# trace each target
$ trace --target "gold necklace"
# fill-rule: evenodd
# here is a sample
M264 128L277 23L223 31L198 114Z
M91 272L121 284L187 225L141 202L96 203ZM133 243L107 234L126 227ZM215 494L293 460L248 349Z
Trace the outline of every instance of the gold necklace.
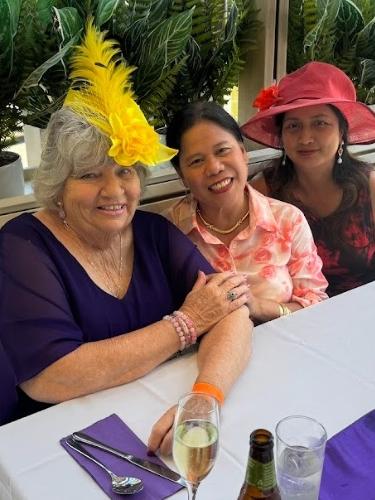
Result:
M220 234L228 234L236 230L245 220L249 215L249 210L230 228L225 230L218 228L212 224L211 224L204 219L197 205L196 211L204 225L209 229Z
M87 249L85 251L82 240L77 232L70 226L65 219L63 222L66 229L74 235L78 245L81 255L90 265L95 273L97 273L99 268L105 272L101 275L105 278L103 281L106 289L113 295L118 298L120 298L122 294L122 285L123 263L122 240L122 234L119 232L119 263L118 268L116 271L116 280L113 279L113 268L116 266L112 265L111 273L105 259L102 253L100 253L100 263L94 262L88 254Z

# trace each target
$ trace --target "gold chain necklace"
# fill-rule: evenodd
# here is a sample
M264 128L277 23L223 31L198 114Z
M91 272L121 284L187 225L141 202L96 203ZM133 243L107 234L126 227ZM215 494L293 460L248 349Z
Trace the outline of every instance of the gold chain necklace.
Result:
M123 263L122 240L122 234L119 232L119 262L118 269L116 270L116 280L113 279L113 271L109 272L108 266L102 253L100 253L100 263L93 261L88 254L87 249L85 250L81 239L77 232L70 226L65 219L63 222L66 229L72 233L75 237L82 257L87 261L96 274L98 270L103 270L104 284L107 290L116 297L120 298L122 294L122 285Z
M220 234L228 234L236 230L245 220L249 215L249 210L234 224L235 225L230 228L225 230L218 228L212 224L211 224L204 219L198 207L197 205L196 211L204 225L209 229Z

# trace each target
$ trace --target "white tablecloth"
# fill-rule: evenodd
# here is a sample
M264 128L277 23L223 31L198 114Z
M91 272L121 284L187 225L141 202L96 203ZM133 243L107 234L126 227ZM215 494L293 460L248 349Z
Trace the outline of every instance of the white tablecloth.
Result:
M198 493L199 500L235 500L243 480L247 458L249 433L256 428L264 427L273 431L278 420L286 415L301 414L312 416L324 424L330 437L375 407L375 282L314 306L255 328L252 360L226 400L222 413L220 454L214 469L203 482ZM76 430L83 428L112 413L117 413L146 443L152 423L184 393L189 391L197 371L194 353L166 363L141 379L123 386L61 404L0 428L0 499L55 500L98 500L107 498L94 482L59 445L60 438ZM188 498L184 491L175 495L175 499Z

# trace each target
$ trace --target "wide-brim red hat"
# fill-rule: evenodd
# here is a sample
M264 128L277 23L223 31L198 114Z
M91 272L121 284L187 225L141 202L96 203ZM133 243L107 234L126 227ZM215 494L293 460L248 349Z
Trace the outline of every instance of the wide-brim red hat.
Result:
M339 109L346 119L348 124L348 144L366 144L375 142L375 113L366 105L356 100L356 92L353 83L345 73L336 67L327 63L312 61L299 69L283 77L278 84L262 90L252 104L260 110L240 127L244 136L261 144L278 149L282 148L279 128L276 124L275 118L277 114L284 113L291 110L315 105L330 104Z

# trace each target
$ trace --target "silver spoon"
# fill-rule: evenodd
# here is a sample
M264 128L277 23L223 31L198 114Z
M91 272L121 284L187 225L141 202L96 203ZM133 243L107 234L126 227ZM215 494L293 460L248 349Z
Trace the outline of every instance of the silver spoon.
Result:
M104 470L106 471L111 478L112 484L112 488L113 492L123 495L133 494L139 492L143 489L143 484L142 480L134 477L122 476L118 476L110 470L92 455L78 443L73 440L71 436L64 440L68 446L95 463Z

